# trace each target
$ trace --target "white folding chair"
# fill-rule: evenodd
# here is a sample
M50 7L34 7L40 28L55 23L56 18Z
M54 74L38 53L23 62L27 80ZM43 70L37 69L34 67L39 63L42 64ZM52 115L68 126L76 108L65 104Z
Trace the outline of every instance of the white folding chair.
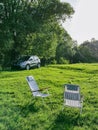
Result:
M64 107L66 105L67 106L80 108L80 113L82 113L83 102L83 98L80 93L80 87L77 85L67 84L63 85L65 86L64 93Z
M27 76L26 79L27 81L33 96L36 97L41 97L42 99L49 96L48 89L48 88L39 89L39 88L33 76ZM47 93L41 93L43 92L40 92L44 90L47 90ZM43 102L44 102L44 101L43 100Z

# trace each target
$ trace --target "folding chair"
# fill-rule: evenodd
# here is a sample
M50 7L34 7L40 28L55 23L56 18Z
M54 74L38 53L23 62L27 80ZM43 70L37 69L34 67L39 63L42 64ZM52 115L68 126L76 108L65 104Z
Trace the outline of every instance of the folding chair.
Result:
M39 89L39 88L34 78L35 77L29 76L27 76L26 79L27 81L33 96L36 97L41 97L42 99L49 96L48 89L48 88ZM41 92L41 91L45 90L43 89L47 90L47 94ZM43 102L44 104L44 101Z
M80 87L77 85L67 84L63 85L65 86L64 93L64 107L66 105L67 106L80 108L80 113L82 113L83 102L83 98L80 94Z

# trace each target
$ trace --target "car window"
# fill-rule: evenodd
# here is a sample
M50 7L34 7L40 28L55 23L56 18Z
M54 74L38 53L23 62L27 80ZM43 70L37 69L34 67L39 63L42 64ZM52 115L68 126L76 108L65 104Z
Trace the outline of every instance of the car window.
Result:
M33 57L30 57L29 61L33 60Z
M29 58L29 56L25 56L20 58L19 59L18 61L22 62L28 60Z

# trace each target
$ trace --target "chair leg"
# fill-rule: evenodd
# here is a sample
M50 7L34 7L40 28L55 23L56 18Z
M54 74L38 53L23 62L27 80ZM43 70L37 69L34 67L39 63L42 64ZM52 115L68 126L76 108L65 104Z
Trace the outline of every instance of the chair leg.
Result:
M80 114L82 114L83 103L83 99L81 102Z

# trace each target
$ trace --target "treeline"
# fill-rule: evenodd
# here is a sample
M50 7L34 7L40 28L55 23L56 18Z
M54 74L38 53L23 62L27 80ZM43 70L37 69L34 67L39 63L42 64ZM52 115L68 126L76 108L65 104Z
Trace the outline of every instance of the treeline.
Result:
M98 40L96 40L93 38L92 37L91 41L85 41L79 46L75 48L76 50L76 52L73 58L73 62L75 63L80 62L85 63L89 63L98 62Z
M88 53L84 55L87 51L85 48L80 46L78 47L76 41L75 43L65 29L64 31L62 26L61 21L66 21L66 19L71 17L74 12L74 11L70 4L68 3L61 3L60 0L0 0L0 66L5 67L11 66L11 64L14 60L23 55L38 55L41 59L43 66L44 64L55 63L66 63L87 62L91 62L84 59L82 58L90 54L91 53L89 49Z

